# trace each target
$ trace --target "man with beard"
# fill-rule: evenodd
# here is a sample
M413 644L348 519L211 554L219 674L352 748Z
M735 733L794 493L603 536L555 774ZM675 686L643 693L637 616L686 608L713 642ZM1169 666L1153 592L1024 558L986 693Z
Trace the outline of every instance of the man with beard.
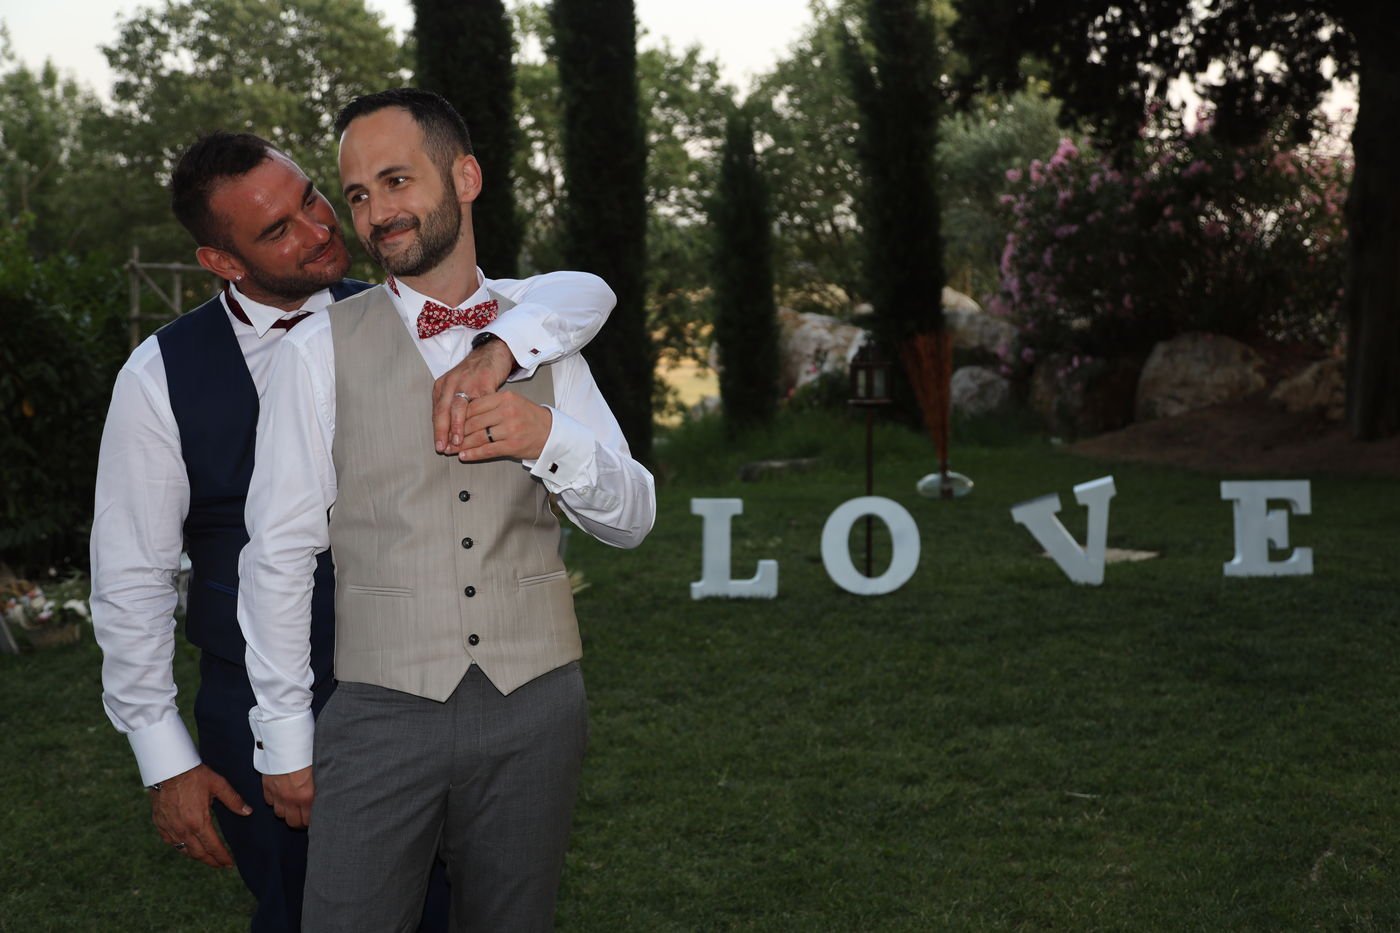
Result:
M425 429L403 416L432 376L473 352L473 336L492 316L527 296L534 283L486 280L477 269L470 206L483 184L466 126L447 102L426 91L399 89L359 98L339 114L341 179L358 236L391 275L385 286L357 295L288 337L280 348L248 501L250 541L242 556L239 609L257 707L252 713L269 797L293 821L312 820L306 899L309 930L396 930L408 922L439 852L451 877L453 929L550 930L587 732L578 629L550 500L587 533L617 547L636 547L650 530L656 509L652 476L636 462L581 356L542 366L501 392L469 402L461 462L424 453ZM330 544L336 553L338 690L312 727L306 650L314 553Z
M111 720L131 741L161 839L186 855L218 868L236 865L257 901L253 930L298 930L305 870L306 833L287 826L262 799L261 776L253 767L248 711L255 703L244 665L245 646L236 621L237 558L245 542L244 507L254 450L254 434L274 348L292 329L322 317L325 306L371 286L344 279L350 260L335 212L295 162L255 135L219 133L199 140L184 153L172 175L172 209L197 242L197 261L224 282L222 293L154 334L135 351L117 378L99 457L92 549L94 626L103 651L104 704ZM615 299L597 277L573 275L549 278L492 331L499 337L439 381L439 428L445 434L452 402L460 430L466 407L454 393L489 396L515 367L514 354L532 362L575 350L598 330ZM182 547L188 549L192 564L185 634L200 650L201 681L194 708L200 738L197 751L178 713L173 669L176 581ZM330 554L312 555L317 581L309 647L312 709L318 711L333 687L330 671L334 594ZM430 391L426 387L413 414L429 424ZM446 924L445 889L436 915L436 929ZM211 805L224 838L212 826ZM444 436L442 449L457 450Z

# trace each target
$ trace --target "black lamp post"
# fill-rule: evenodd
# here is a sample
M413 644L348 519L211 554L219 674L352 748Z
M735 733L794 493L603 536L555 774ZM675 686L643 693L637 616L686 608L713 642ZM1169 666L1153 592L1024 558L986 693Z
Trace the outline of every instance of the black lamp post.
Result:
M891 403L890 390L892 378L892 368L890 363L882 358L872 343L865 343L852 359L850 370L850 395L848 401L849 405L865 408L866 415L866 496L873 495L873 425L875 408ZM866 576L873 576L872 541L873 516L865 516L866 544Z

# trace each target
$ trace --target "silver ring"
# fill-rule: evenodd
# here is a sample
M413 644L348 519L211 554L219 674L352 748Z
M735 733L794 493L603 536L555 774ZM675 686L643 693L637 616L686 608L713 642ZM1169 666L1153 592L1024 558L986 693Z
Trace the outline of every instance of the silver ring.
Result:
M173 848L177 850L185 850L187 847L187 843L183 842L180 842L173 844Z
M454 397L470 402L472 398L465 392L459 391L454 393Z
M495 443L494 437L492 436L491 427L487 426L485 429L486 436L489 443Z

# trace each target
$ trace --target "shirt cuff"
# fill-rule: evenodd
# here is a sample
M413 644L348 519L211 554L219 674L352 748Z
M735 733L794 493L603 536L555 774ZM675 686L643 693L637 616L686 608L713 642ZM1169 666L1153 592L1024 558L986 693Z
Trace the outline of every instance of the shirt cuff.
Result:
M597 484L597 469L594 433L586 426L551 406L544 406L550 409L552 417L551 429L538 459L521 461L531 474L541 479L548 490L557 494L569 490L591 487Z
M534 323L535 315L505 313L485 328L485 332L493 333L505 343L515 359L518 368L511 374L508 381L530 378L541 363L562 356L562 348L557 341L549 337L543 328ZM515 311L527 305L521 304L510 310Z
M143 785L148 787L183 773L199 765L201 760L187 729L180 717L175 714L152 725L129 733L128 738L138 764Z
M249 712L249 724L254 740L253 765L258 772L265 775L287 774L311 766L313 757L314 719L310 711L284 719L263 722L258 719L259 709L255 707Z

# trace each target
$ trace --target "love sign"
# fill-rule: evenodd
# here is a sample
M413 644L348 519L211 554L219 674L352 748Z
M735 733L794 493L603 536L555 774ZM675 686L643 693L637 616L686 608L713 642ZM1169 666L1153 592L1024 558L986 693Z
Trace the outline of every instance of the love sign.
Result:
M830 578L841 588L856 595L881 595L897 591L915 574L920 557L920 538L914 517L900 504L885 497L867 496L846 501L831 513L821 533L821 559ZM1234 503L1234 557L1222 566L1225 577L1310 575L1314 568L1311 548L1295 548L1285 559L1271 559L1269 550L1289 548L1288 516L1311 514L1310 483L1305 480L1287 481L1222 481L1221 500ZM1117 492L1111 475L1073 486L1076 501L1088 510L1087 537L1082 547L1057 519L1062 507L1059 495L1053 493L1015 505L1011 510L1012 520L1027 530L1073 583L1102 585L1105 575L1105 557L1110 502ZM731 579L731 531L733 518L743 513L742 499L691 499L691 513L702 518L702 580L690 584L692 598L774 598L778 595L779 563L773 559L760 560L753 578ZM883 521L891 536L892 557L888 568L876 578L860 573L851 559L848 544L850 531L857 521L868 516ZM1272 502L1286 503L1287 509L1269 508Z

